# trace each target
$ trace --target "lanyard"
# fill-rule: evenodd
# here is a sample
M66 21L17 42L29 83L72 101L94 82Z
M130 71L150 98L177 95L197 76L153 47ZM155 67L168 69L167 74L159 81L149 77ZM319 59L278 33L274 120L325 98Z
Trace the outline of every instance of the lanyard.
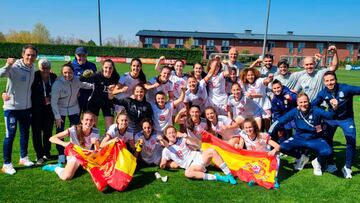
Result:
M310 123L303 115L300 109L299 113L300 111L300 115L303 120L310 126L314 128L316 127Z
M42 80L43 88L44 97L46 98L47 96L46 90L46 86L44 80ZM50 76L48 82L51 87L51 79Z

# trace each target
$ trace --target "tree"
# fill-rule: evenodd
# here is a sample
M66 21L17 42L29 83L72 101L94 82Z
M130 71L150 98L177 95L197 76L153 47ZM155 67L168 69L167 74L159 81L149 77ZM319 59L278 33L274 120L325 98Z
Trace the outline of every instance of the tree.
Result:
M22 31L18 32L11 30L10 30L8 34L6 36L6 41L9 42L26 43L31 43L32 36L30 32L26 31Z
M96 44L91 38L87 43L88 46L96 46Z
M5 36L1 31L0 33L0 42L6 42L6 40Z
M45 25L39 22L34 25L31 35L32 38L31 42L34 43L42 43L46 44L50 43L51 40L50 33L46 27L45 26Z
M187 39L184 44L184 47L187 49L191 49L193 45L194 41L195 40L191 37L192 38Z

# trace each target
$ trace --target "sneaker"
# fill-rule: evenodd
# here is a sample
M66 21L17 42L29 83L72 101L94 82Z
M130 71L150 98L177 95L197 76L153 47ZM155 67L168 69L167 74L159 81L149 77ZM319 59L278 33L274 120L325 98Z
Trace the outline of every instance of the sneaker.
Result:
M219 181L227 183L229 182L229 180L227 176L223 176L217 173L213 174L215 175L217 181Z
M232 174L228 174L227 177L228 181L229 179L230 184L234 185L238 183L237 182L235 178L234 178Z
M20 158L19 165L20 165L24 166L29 167L34 165L35 164L31 161L30 160L27 155L26 157L22 158Z
M332 165L327 165L326 169L324 170L329 173L333 173L337 171L338 170L335 164L330 164Z
M344 177L344 178L349 179L353 178L352 177L352 173L351 175L352 172L353 171L345 166L342 168L342 170Z
M57 167L61 167L63 165L59 164L48 164L42 167L43 172L44 171L47 171L54 172Z
M16 171L13 167L12 163L8 164L3 164L2 171L3 172L7 174L12 175L16 173Z
M296 163L294 169L299 171L303 169L305 165L309 162L309 157L303 154L302 154L300 158L298 159L296 159Z
M254 180L250 180L248 183L248 186L252 187L253 185L254 187L255 181Z
M280 187L280 185L278 181L278 178L275 178L274 189L279 189Z
M58 163L61 164L65 164L65 155L59 155L58 158Z
M47 161L43 158L39 158L41 159L37 159L35 165L42 165Z
M322 171L321 166L316 157L312 162L311 162L314 169L314 175L319 176L323 175L322 174Z

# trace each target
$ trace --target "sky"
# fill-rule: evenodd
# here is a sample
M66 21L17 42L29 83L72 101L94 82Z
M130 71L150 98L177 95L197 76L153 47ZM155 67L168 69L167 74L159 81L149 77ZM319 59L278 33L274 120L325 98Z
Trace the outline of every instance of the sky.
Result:
M143 29L158 30L214 32L232 32L241 33L248 29L255 33L261 34L265 32L267 0L157 0L101 0L102 41L111 37L115 38L121 34L125 40L132 40L139 39L135 36L138 31ZM23 30L31 31L34 25L39 22L44 23L53 38L59 36L78 38L85 40L93 40L97 43L99 42L97 0L1 0L0 25L0 32L5 34L12 30L18 31ZM360 14L360 0L272 0L270 9L269 28L268 34L284 34L288 31L292 31L296 34L303 35L360 36L360 28L359 24Z

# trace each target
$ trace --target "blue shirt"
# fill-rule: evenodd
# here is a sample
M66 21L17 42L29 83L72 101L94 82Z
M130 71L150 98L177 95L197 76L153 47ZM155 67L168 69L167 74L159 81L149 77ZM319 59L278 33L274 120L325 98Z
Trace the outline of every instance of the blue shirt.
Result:
M296 135L301 136L307 139L310 138L317 137L319 133L319 129L321 126L323 118L324 119L332 119L334 115L334 113L330 112L328 112L320 108L314 106L310 106L308 112L306 113L301 112L298 108L295 108L281 117L275 122L272 125L269 130L269 132L272 136L276 133L279 128L287 123L292 120L294 120L295 125Z
M87 61L85 61L87 62L81 65L77 62L76 58L75 58L72 63L72 64L74 68L74 75L78 77L79 77L83 74L84 70L88 70L87 69L91 70L95 73L97 70L96 65L94 63Z
M297 104L296 101L298 96L287 87L283 85L282 88L283 88L281 93L279 94L281 95L274 95L273 99L271 101L271 109L273 120L276 120L286 113L290 111L291 109L296 108ZM289 95L291 99L290 101L285 99L284 95Z
M329 107L328 110L329 112L333 112L336 114L334 118L335 119L342 120L355 117L354 116L353 107L353 96L356 95L360 95L360 87L347 85L345 84L336 84L334 91L331 91L327 88L325 88L321 91L319 93L315 99L312 104L316 106L318 106L324 101L326 102ZM331 98L332 99L335 98L338 102L338 106L336 110L333 109L330 103Z

